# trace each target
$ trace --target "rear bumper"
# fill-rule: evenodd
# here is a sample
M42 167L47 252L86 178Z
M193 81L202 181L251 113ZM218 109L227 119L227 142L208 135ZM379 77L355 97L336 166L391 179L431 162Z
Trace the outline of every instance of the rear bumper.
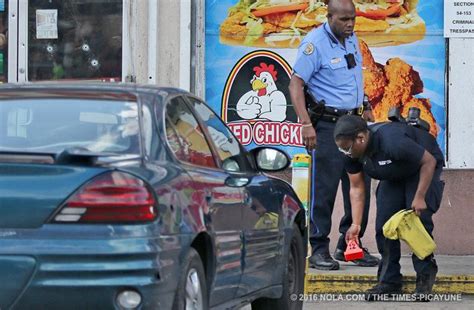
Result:
M34 238L28 238L29 232L19 233L0 240L0 257L13 257L28 258L31 276L24 281L25 285L16 293L16 297L6 304L0 304L1 309L119 309L115 298L123 289L132 289L140 293L142 297L141 309L167 309L171 308L177 283L181 253L187 249L192 240L191 235L178 235L163 237L154 236L152 232L147 230L139 231L134 226L132 232L121 229L117 231L110 226L108 232L102 231L97 227L92 227L97 234L89 232L80 236L70 231L61 235L59 226L49 225L52 227L43 227L40 234L37 230ZM35 266L31 269L31 260L35 261ZM0 290L0 301L9 299L2 298Z
M117 305L116 298L119 292L126 288L134 288L139 291L143 299L142 304L136 309L171 309L173 304L174 292L166 289L160 285L155 284L144 286L139 286L131 284L125 287L104 286L96 287L92 286L78 287L66 287L62 286L57 288L49 287L44 287L32 288L25 293L11 309L15 310L20 309L52 309L56 310L73 309L83 310L84 309L122 309Z

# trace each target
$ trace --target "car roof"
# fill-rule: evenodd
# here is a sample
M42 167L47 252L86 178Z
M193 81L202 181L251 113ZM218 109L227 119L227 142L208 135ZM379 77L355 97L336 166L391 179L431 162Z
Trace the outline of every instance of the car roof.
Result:
M159 95L163 97L176 94L182 94L193 95L182 89L170 87L161 87L153 85L131 83L81 82L35 82L35 83L15 84L4 84L0 85L0 99L24 97L30 97L34 94L39 94L52 95L60 97L64 97L73 94L75 98L104 98L104 93L113 94L150 94Z

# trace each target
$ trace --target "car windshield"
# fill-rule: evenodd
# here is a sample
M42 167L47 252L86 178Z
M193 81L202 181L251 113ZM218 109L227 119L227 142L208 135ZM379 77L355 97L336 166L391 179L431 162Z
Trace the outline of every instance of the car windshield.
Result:
M70 147L81 148L87 151L102 153L129 154L140 154L138 109L137 102L110 100L101 100L60 98L36 98L32 99L0 100L0 150L48 153L58 153Z

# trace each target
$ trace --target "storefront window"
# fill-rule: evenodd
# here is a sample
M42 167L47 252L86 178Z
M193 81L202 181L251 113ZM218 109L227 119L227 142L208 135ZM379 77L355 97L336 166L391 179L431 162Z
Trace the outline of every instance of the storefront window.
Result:
M8 58L8 41L7 37L8 33L8 1L0 1L0 82L3 83L7 82L8 74L7 76L8 66L7 60Z
M28 81L84 79L111 81L120 81L122 73L122 17L123 5L122 0L30 0L28 12Z

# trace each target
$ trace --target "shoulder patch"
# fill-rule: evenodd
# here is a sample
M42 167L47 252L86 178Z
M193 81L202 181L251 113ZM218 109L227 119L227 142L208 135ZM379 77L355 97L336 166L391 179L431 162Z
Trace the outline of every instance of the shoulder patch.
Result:
M312 43L308 43L305 48L303 52L306 55L311 55L314 51L314 45Z

